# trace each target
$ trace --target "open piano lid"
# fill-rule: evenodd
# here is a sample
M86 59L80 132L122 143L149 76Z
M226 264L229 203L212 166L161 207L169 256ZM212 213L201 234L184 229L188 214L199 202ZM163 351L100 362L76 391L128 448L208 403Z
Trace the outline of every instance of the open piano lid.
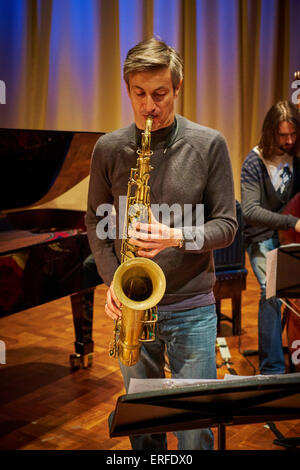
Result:
M1 160L0 209L1 213L0 222L0 315L16 312L82 290L82 263L90 251L85 231L84 220L87 192L87 183L84 187L84 193L73 197L71 192L88 179L91 155L95 144L103 133L14 129L0 129L0 154ZM74 205L74 209L64 205L64 196L67 192Z
M93 148L101 133L42 130L10 129L0 129L1 182L0 187L0 211L13 210L47 202L53 200L67 191L88 176L89 172L90 159Z

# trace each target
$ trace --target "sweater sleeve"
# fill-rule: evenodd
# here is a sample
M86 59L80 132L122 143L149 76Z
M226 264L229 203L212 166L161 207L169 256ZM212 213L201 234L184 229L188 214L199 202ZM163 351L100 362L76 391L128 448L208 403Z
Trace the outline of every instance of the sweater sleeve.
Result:
M179 250L186 250L191 253L199 253L229 246L233 241L237 230L236 209L232 169L227 145L223 136L219 132L210 144L206 157L208 161L206 187L204 192L203 205L204 215L203 220L204 224L200 226L184 228L184 242L183 247Z
M109 178L107 173L108 171L105 164L105 144L102 142L103 136L97 143L94 149L91 161L90 178L89 186L87 211L85 219L90 247L95 259L98 272L106 285L109 286L112 281L114 273L119 264L114 248L114 238L109 236L109 231L105 234L103 230L99 230L101 223L105 218L109 219L112 215L113 203L113 198Z
M282 214L277 212L274 212L261 206L262 176L259 165L257 165L250 159L246 159L242 168L241 177L241 204L244 218L247 223L254 226L259 226L268 228L272 230L286 230L292 228L294 228L298 219L291 215Z

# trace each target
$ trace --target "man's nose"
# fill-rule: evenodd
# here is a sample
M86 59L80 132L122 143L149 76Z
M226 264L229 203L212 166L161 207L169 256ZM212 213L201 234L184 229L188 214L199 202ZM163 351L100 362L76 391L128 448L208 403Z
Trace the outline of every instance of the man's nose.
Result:
M293 135L289 134L288 136L287 134L287 138L286 143L288 144L292 144L294 143L294 139Z
M155 103L151 96L152 95L146 95L145 100L145 110L146 110L148 114L152 111L153 111L155 107Z

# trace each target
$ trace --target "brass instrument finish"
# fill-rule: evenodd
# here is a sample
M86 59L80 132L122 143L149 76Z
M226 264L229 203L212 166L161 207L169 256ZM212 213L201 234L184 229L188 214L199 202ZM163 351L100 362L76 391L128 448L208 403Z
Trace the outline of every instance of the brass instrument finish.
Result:
M129 228L137 221L147 223L151 223L150 210L150 187L148 183L151 169L150 160L152 153L150 148L151 140L152 116L147 116L145 130L142 134L141 148L136 151L138 155L136 168L131 168L128 184L126 210L121 252L121 263L115 273L113 281L114 292L122 305L122 317L115 324L113 345L110 350L110 356L119 358L122 363L128 366L136 364L139 358L141 342L155 341L155 326L157 319L157 304L164 295L166 284L165 276L161 268L153 260L136 256L136 247L129 243Z

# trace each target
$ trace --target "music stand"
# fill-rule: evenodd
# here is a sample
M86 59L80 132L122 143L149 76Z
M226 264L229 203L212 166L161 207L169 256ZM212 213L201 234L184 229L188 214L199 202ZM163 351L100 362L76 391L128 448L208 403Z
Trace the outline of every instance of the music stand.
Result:
M224 450L226 446L225 430L227 425L243 424L294 419L300 419L300 373L283 375L263 376L226 380L218 380L197 385L124 395L118 398L113 418L110 424L110 437L124 436L149 433L160 433L165 432L218 426L218 434L219 450Z
M290 244L288 245L283 245L278 248L267 253L266 290L266 297L267 299L273 296L291 298L300 298L300 244Z

